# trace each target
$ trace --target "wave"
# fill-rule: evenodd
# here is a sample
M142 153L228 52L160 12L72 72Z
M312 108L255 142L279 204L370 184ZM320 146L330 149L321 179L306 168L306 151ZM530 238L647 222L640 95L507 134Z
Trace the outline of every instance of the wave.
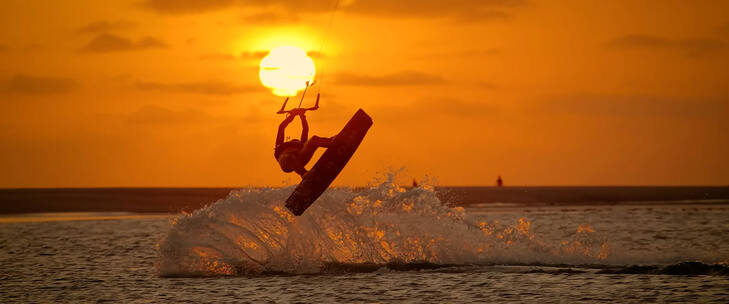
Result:
M330 274L349 273L362 273L404 271L463 273L495 272L512 273L534 273L559 275L564 274L580 274L584 273L599 274L633 274L656 275L692 275L729 276L729 266L717 264L707 264L699 262L684 262L668 265L634 265L623 267L600 265L541 265L537 264L525 265L459 265L437 264L422 262L408 263L366 264L327 264L321 272Z
M706 275L729 276L729 267L725 265L715 264L712 265L699 262L683 262L666 266L649 265L651 266L637 265L618 268L610 268L599 271L598 274L652 274L675 275Z
M206 276L278 273L365 272L380 270L408 270L439 269L464 265L626 265L624 260L613 255L606 241L592 234L592 228L586 225L578 227L578 233L564 240L544 240L530 230L531 223L523 218L513 223L488 222L468 214L463 207L448 207L441 202L431 186L402 188L393 183L393 175L378 184L364 189L333 188L328 190L301 217L295 217L284 207L284 203L295 187L273 188L250 188L232 191L227 197L193 212L183 214L172 220L169 232L157 245L159 275L164 276Z

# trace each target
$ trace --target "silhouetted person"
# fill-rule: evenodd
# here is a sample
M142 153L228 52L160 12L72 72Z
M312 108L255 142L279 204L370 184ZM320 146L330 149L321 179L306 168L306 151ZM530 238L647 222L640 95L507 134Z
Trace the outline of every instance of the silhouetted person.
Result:
M298 109L290 112L280 125L278 131L275 150L274 154L282 170L287 173L294 171L302 177L307 173L305 166L311 159L317 148L322 147L329 147L333 138L328 138L313 136L308 140L308 124L305 115L305 109ZM302 131L300 140L295 139L284 142L285 133L285 129L295 116L299 116L302 124Z
M503 181L500 175L499 175L496 182L497 186L498 187L502 187L503 185Z

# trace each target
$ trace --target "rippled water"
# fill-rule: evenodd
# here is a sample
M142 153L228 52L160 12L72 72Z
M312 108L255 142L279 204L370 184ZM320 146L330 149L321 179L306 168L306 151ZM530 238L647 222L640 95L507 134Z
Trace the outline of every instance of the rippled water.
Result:
M455 208L439 207L428 189L403 190L386 184L359 193L345 190L331 192L300 218L290 218L278 208L289 189L246 189L192 214L177 216L118 214L45 214L29 216L8 216L0 218L0 299L2 303L55 302L298 302L469 302L480 301L567 302L644 302L648 301L729 302L729 277L725 266L729 261L729 204L670 204L573 207L501 207ZM641 268L625 268L636 264L653 266Z

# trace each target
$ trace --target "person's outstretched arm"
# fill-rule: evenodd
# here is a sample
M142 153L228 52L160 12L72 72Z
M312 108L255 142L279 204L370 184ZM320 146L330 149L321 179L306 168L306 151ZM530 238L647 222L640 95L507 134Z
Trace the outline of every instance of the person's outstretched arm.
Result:
M275 145L276 147L283 143L285 136L285 129L288 125L294 119L294 115L288 115L281 123L279 126Z
M307 141L308 139L308 132L309 128L308 123L304 114L304 112L302 112L299 116L301 120L302 125L301 142L303 143Z

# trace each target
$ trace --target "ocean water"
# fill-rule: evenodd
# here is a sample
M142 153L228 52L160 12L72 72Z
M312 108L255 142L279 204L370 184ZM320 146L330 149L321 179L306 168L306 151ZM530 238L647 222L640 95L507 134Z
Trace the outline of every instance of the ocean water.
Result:
M457 189L458 195L468 197L468 203L443 202L445 194L427 186L402 189L388 180L364 189L330 188L302 217L291 217L282 204L293 188L249 188L237 190L193 212L172 214L108 212L8 214L0 217L0 303L173 302L254 303L325 302L368 303L487 302L728 302L729 296L729 201L715 197L659 201L628 197L606 203L557 204L514 198L502 193L497 202L479 189ZM586 189L562 189L558 195L566 201L585 194Z

